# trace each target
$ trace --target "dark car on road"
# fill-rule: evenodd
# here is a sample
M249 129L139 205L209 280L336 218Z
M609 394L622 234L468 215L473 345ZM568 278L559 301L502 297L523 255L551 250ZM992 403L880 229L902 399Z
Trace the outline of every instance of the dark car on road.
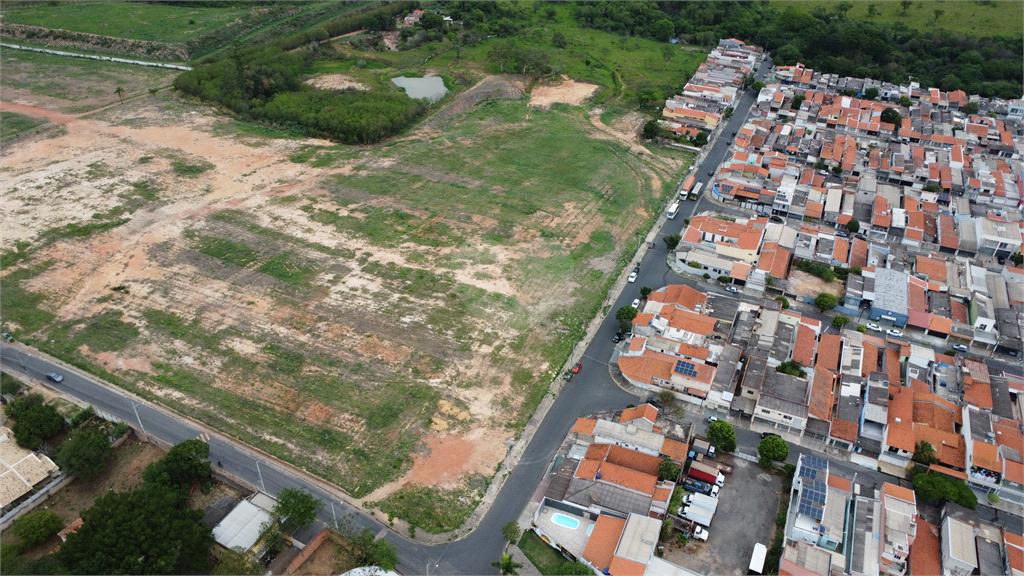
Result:
M47 379L51 380L51 381L59 383L63 381L64 377L56 372L52 372L46 374Z
M764 439L770 437L780 437L778 434L769 432L762 432L760 435L761 439Z
M617 332L613 335L612 341L613 343L617 343L621 341L621 333Z

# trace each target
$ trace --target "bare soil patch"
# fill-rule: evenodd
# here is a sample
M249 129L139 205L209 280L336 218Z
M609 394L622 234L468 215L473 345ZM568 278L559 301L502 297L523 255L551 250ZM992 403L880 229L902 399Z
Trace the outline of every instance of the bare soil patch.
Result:
M561 82L548 84L538 84L531 90L530 105L547 108L552 104L557 102L577 106L581 105L586 99L594 94L600 87L593 84L581 83L563 76Z
M65 123L73 121L78 117L74 115L64 114L45 109L8 102L0 101L0 110L8 112L14 112L37 118L43 118L55 123Z
M794 268L791 272L787 282L787 289L797 295L803 297L815 298L819 293L828 293L837 297L841 303L844 296L844 282L838 279L831 282L826 282L822 279Z
M333 89L338 90L350 88L361 90L369 90L369 87L346 75L342 74L322 74L310 79L305 82L319 89Z

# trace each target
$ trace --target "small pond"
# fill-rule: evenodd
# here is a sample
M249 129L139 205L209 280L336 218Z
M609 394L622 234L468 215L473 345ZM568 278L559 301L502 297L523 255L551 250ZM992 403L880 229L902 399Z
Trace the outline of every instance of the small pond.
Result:
M423 78L405 77L397 77L392 79L392 82L404 89L408 96L415 99L426 98L433 102L437 102L445 96L448 91L441 77L427 77Z

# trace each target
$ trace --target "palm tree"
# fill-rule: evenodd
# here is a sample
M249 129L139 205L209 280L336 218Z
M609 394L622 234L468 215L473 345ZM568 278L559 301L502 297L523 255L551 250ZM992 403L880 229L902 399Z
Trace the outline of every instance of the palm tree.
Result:
M508 553L504 553L500 562L493 562L492 566L499 568L501 575L506 576L517 576L517 569L522 567L522 564L515 562Z
M117 86L116 91L115 89L115 94L119 96L119 98L123 103L123 96L125 92L125 91L122 86Z

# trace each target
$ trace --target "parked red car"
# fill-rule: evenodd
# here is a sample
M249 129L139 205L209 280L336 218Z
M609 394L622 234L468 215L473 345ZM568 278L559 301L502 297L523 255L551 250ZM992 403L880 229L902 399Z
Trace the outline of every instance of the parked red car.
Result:
M579 373L582 367L582 362L578 362L570 371L574 374Z

